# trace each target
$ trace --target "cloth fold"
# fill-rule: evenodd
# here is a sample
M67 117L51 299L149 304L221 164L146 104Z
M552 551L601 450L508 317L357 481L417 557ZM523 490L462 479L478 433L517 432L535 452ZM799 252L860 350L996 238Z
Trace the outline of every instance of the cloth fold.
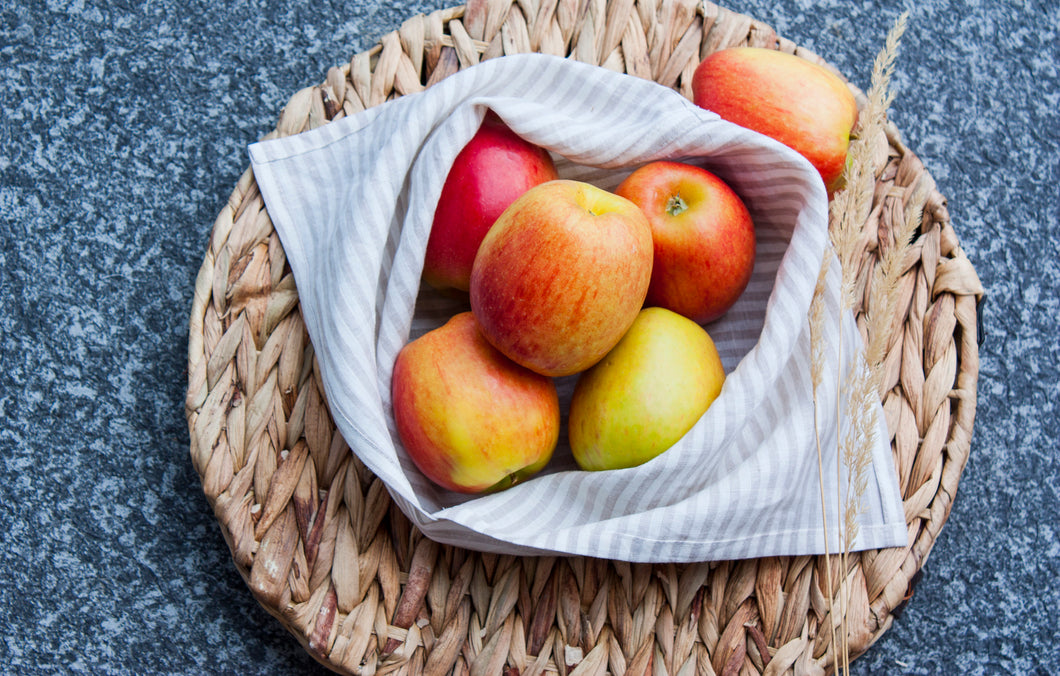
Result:
M727 122L656 83L553 56L530 54L492 59L459 72L429 88L298 135L254 144L249 149L254 174L294 274L305 320L336 426L354 453L384 482L396 503L423 533L438 541L484 551L514 554L571 554L639 562L679 562L824 553L821 476L832 551L837 548L837 517L846 499L844 469L838 468L835 370L849 363L835 364L814 397L810 377L809 307L827 238L827 197L819 176L804 158L777 142ZM665 158L696 163L719 175L745 200L755 222L759 249L749 289L724 318L706 326L719 349L728 376L721 395L691 431L667 452L637 468L594 473L577 471L561 431L561 443L550 466L536 478L495 495L459 496L438 488L421 475L400 445L393 423L389 390L394 359L404 343L466 308L466 298L420 286L420 274L435 205L453 158L474 134L487 110L493 110L519 135L553 152L561 177L589 181L609 190L638 165ZM854 550L904 545L908 534L881 406ZM832 349L841 331L848 356L861 342L852 315L839 313L837 263L827 277L826 324ZM557 380L564 408L573 389L574 376ZM823 472L818 471L814 417L822 430Z

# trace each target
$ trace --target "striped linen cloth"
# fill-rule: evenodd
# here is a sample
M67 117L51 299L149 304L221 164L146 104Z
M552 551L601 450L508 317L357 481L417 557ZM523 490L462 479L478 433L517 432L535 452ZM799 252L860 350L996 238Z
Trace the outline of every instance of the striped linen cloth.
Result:
M249 148L253 170L295 276L303 313L336 426L361 461L384 482L397 504L424 533L437 541L484 551L515 554L573 554L637 562L677 562L823 553L825 548L810 371L808 311L827 236L827 197L818 175L802 157L767 138L728 123L656 83L556 57L530 53L493 59L461 71L427 89L295 136L257 143ZM720 175L745 199L756 225L758 249L752 283L727 316L706 327L718 346L728 375L722 393L698 423L676 446L639 468L594 473L576 470L563 427L552 464L534 479L495 495L462 496L438 488L419 473L397 440L390 400L391 373L397 353L406 342L468 307L466 297L436 293L419 280L435 204L452 160L476 131L487 109L495 111L517 134L552 151L562 177L583 180L611 189L636 166L664 157L694 162ZM862 504L856 549L905 545L907 532L881 406L879 428ZM824 456L824 486L831 549L836 550L837 508L845 499L845 476L837 478L835 363L818 394ZM860 341L852 316L838 317L838 265L832 266L826 316L833 356L840 325L848 355ZM566 411L575 377L558 379L562 407Z

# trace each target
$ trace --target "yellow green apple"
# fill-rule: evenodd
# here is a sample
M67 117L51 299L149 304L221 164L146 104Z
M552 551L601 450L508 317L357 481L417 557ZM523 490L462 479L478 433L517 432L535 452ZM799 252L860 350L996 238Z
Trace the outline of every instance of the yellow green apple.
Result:
M531 187L558 177L549 152L516 135L497 115L490 111L477 132L456 157L444 183L436 209L426 249L423 271L423 279L436 288L468 290L472 264L483 237L499 216L514 200Z
M396 359L391 384L394 419L400 440L411 459L425 476L444 488L463 493L481 493L505 489L538 473L549 461L558 441L560 422L558 394L554 382L511 361L484 340L470 311L454 315L447 323L404 345Z
M678 442L696 423L719 395L725 379L724 369L712 339L700 325L685 317L664 308L653 307L642 310L624 337L600 362L579 376L570 403L568 432L574 460L584 470L603 470L633 467L651 460Z
M654 256L651 283L645 300L648 305L664 307L700 323L711 322L721 317L735 304L750 280L754 265L756 243L754 225L748 210L739 196L719 177L698 166L670 161L656 161L638 168L618 186L615 193L636 203L645 214L652 229Z
M486 338L511 360L547 376L561 376L583 371L604 356L623 336L641 309L650 282L653 254L651 232L645 216L634 203L588 183L558 179L533 187L517 199L499 218L486 235L475 258L470 281L470 306Z
M695 70L692 82L693 101L698 105L719 114L722 118L766 135L798 151L817 169L830 193L837 188L845 165L851 131L857 119L857 106L853 94L840 77L823 67L801 57L771 49L755 47L734 47L709 54Z

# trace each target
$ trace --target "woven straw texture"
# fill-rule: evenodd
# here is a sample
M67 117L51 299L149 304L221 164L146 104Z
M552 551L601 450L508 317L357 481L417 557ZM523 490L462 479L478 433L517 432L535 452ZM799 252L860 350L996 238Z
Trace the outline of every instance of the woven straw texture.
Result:
M945 202L924 168L890 123L880 146L873 210L864 226L859 296L867 296L873 269L918 186L927 186L923 221L904 263L900 302L881 391L908 523L908 547L853 554L843 572L835 557L786 557L691 565L649 565L580 558L495 556L439 545L422 536L392 503L383 484L356 460L331 421L290 269L250 170L242 176L216 221L196 283L191 314L186 408L193 463L242 576L255 596L321 663L340 673L479 674L812 674L833 672L835 660L826 591L844 576L850 584L847 623L851 656L863 653L889 626L911 595L917 575L947 517L970 449L978 378L977 303L983 289L951 226ZM291 98L269 138L293 134L423 88L461 69L502 54L533 51L563 55L657 81L690 96L691 73L706 54L728 46L748 45L779 49L819 63L825 62L751 18L693 0L478 0L467 5L411 18L373 47Z

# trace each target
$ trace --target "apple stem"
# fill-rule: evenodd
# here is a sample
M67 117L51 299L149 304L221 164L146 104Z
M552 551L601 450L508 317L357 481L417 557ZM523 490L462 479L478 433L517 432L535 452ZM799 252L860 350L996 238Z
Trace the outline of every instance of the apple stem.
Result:
M676 216L687 210L688 206L686 202L678 195L673 195L668 199L666 206L666 211L669 216Z

